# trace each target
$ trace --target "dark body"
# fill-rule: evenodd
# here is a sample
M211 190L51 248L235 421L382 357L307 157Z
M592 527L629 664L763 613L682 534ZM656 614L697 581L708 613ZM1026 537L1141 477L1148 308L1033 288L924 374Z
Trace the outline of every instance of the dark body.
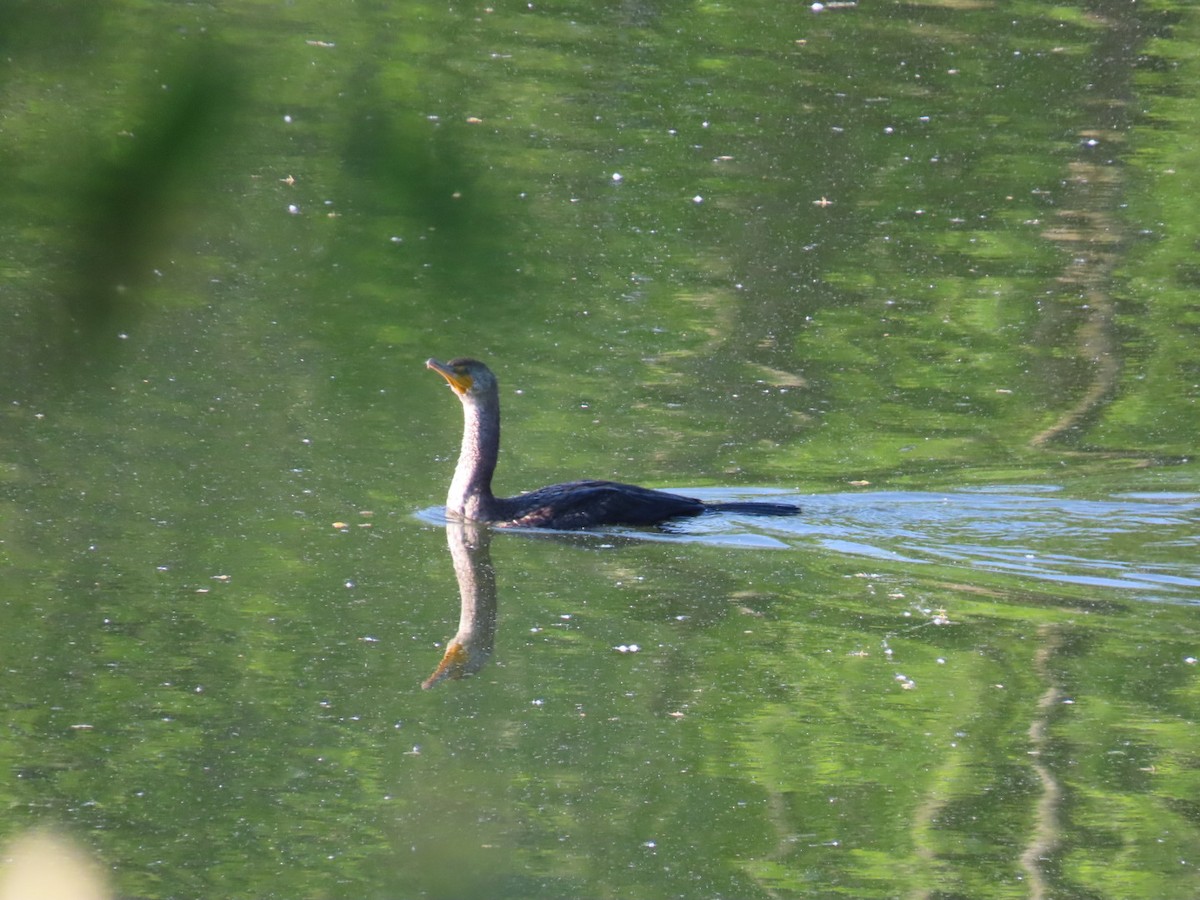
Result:
M786 504L745 502L707 503L698 499L663 491L617 482L588 480L552 485L500 502L509 505L501 517L515 525L564 529L580 528L601 524L653 525L672 518L697 516L706 512L726 511L762 515L791 515L799 512L799 507Z

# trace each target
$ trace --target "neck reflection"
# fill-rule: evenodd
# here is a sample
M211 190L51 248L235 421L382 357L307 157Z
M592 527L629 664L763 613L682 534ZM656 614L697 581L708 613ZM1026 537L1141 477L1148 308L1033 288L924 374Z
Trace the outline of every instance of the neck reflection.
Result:
M460 679L481 670L493 653L497 616L497 599L495 573L490 554L491 530L485 525L467 521L450 521L446 527L447 539L459 588L461 605L458 631L448 642L442 659L436 669L421 685L427 690L445 679Z

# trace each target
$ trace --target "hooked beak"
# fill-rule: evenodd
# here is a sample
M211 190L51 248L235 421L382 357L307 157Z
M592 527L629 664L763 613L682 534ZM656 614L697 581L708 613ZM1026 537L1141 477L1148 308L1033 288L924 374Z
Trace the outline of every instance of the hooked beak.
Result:
M464 370L460 370L440 362L433 358L426 360L426 367L435 371L443 377L457 394L462 395L469 391L474 383L470 374Z

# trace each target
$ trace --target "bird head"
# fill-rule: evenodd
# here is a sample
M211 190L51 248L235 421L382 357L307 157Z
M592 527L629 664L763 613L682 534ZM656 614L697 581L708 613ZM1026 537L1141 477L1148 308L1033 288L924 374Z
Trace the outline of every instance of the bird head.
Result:
M432 358L426 361L426 367L433 370L442 376L461 399L479 396L490 390L495 390L496 380L493 374L483 362L468 358L457 358L445 363Z

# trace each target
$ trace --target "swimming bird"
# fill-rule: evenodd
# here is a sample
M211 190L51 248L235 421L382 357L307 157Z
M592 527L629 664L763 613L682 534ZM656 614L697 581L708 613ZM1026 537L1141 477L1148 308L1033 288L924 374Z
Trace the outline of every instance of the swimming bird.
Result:
M692 517L708 512L731 512L758 515L795 515L801 508L790 504L759 502L707 502L683 495L613 481L585 480L552 485L510 498L495 497L492 486L500 445L500 406L497 378L485 364L472 358L457 358L445 363L430 358L425 365L443 377L461 401L465 418L460 454L447 497L447 512L452 516L464 520L516 526L562 529L576 529L605 524L652 525L676 518Z

